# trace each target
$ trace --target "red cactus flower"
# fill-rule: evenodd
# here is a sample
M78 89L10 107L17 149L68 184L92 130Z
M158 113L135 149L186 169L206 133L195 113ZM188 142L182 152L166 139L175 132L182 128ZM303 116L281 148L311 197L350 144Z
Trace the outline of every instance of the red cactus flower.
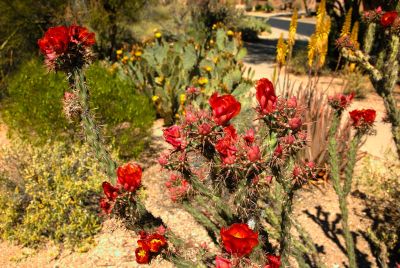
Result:
M182 130L180 126L174 125L172 126L167 128L163 130L163 135L166 141L172 145L175 149L180 149L182 145L182 139L181 134Z
M255 133L254 129L250 129L245 133L245 137L244 135L243 138L248 145L252 144L255 140Z
M235 154L236 156L237 149L234 143L234 138L233 140L230 136L226 136L223 138L218 140L216 144L215 149L217 150L225 164L233 164L234 160L236 159Z
M224 125L228 123L232 118L239 114L239 113L241 109L241 105L233 96L229 94L220 96L218 96L218 93L214 93L209 99L209 103L212 109L213 117L214 122L219 125Z
M234 140L237 140L237 134L236 130L233 125L229 125L229 126L223 128L225 135L225 137L230 138Z
M216 256L215 260L216 268L231 268L232 266L232 265L231 261L222 257L218 256Z
M290 129L294 130L298 130L302 125L302 120L300 118L294 117L296 118L291 118L288 123L288 124L290 128Z
M114 201L118 196L119 192L118 194L119 189L115 187L108 182L104 181L102 184L102 186L104 193L106 196L110 201Z
M351 103L354 97L354 93L353 92L347 95L343 94L340 93L333 96L329 96L328 98L328 102L332 107L333 108L339 110L346 109Z
M149 235L143 239L138 240L137 242L139 246L140 247L144 248L148 248L149 251L154 253L158 253L163 247L167 246L167 242L164 236L160 234L156 233Z
M267 256L268 264L263 268L279 268L281 265L281 258L280 256L276 256L271 254L268 254Z
M349 113L351 118L353 122L353 126L357 128L359 127L366 126L370 126L374 123L376 116L376 111L372 109L364 109L362 110L354 110L350 112Z
M254 247L255 247L259 244L258 239L258 234L249 228L248 224L238 223L236 223L227 228L221 228L220 233L223 244L227 252L236 256L241 257L250 254Z
M148 264L150 260L150 252L148 248L146 247L138 247L135 251L136 261L137 263L142 264Z
M106 198L101 198L100 201L100 207L105 214L110 214L112 210L112 206L108 199Z
M117 173L118 179L118 183L127 191L132 192L136 191L139 186L140 186L141 182L142 171L141 167L137 164L133 163L128 163L124 165L119 167L118 166Z
M277 99L273 85L271 81L265 78L261 78L257 83L256 88L256 97L258 102L260 106L260 112L264 115L272 113L276 109Z
M398 13L395 11L392 11L384 13L382 17L381 16L381 21L380 21L382 26L385 27L391 26L395 20L398 16Z
M70 41L73 43L87 47L93 46L95 43L95 34L90 32L89 32L87 28L75 25L73 25L69 27L69 31Z
M38 44L41 51L45 56L51 60L56 58L63 53L67 52L70 38L69 37L69 29L65 26L58 26L56 27L52 27L47 30L43 38L38 40Z
M261 159L261 154L259 146L255 145L256 146L249 147L248 150L247 154L248 158L251 162L255 162Z

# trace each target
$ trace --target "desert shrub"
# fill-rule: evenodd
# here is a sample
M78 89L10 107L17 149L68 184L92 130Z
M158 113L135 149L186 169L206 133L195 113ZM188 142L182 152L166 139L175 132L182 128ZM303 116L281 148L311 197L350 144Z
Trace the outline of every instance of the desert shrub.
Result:
M49 139L64 141L72 140L77 138L78 125L67 121L64 117L62 111L63 92L69 88L66 79L60 74L47 73L42 64L35 60L31 60L22 66L21 70L9 80L8 97L4 102L4 108L2 112L2 116L5 122L10 128L11 133L17 133L23 138L42 144ZM154 112L151 104L146 97L136 93L133 84L111 73L100 64L94 64L88 70L87 82L91 88L91 99L93 107L97 109L95 112L101 122L106 125L103 129L107 137L112 140L121 156L127 157L136 156L143 150L145 138L154 118Z
M355 98L362 99L366 98L368 92L371 92L371 88L368 85L368 80L363 74L361 71L356 69L356 70L349 72L345 72L344 75L344 79L345 83L344 92L346 94L348 94L352 92L355 94Z
M388 154L383 161L377 161L371 157L367 157L363 160L360 174L357 178L358 189L365 194L364 198L366 205L366 216L373 220L372 226L368 232L368 236L379 246L385 245L389 254L388 255L393 266L396 261L399 262L400 250L400 212L397 206L392 205L400 203L400 183L398 179L400 176L400 164L397 158Z
M237 31L241 32L243 40L248 41L250 41L258 39L258 34L265 31L270 32L271 32L270 26L265 21L252 17L248 16L238 21L238 23L236 26Z
M60 74L48 73L37 60L32 60L23 64L19 72L9 79L7 91L8 98L4 100L4 108L2 115L5 122L9 127L11 131L18 131L23 138L43 138L44 141L51 137L55 139L62 139L63 133L68 131L69 127L67 121L60 112L62 109L62 104L63 92L68 86L67 82Z
M92 155L88 147L77 144L69 146L63 143L48 144L41 147L31 147L27 142L13 142L12 148L2 149L1 156L0 185L0 238L14 240L25 245L36 246L48 239L58 242L65 242L70 245L79 245L86 241L100 230L100 222L98 216L98 197L99 189L98 185L102 180L103 175L99 171L98 163Z
M99 122L106 124L105 133L105 137L114 137L112 141L119 152L121 157L137 157L143 149L147 141L147 137L155 116L155 112L152 104L149 99L145 95L141 95L136 92L134 84L130 80L122 79L117 73L113 73L100 64L93 64L87 71L87 77L88 85L91 90L91 104L93 108L97 109L95 113L99 116Z

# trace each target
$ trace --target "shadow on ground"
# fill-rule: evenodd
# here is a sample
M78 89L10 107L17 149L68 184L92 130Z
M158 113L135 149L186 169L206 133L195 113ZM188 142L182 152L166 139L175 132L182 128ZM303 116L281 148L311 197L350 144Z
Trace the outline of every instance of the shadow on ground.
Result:
M335 215L331 215L331 213L325 210L320 206L316 206L314 212L307 209L303 211L310 219L320 226L324 233L326 237L336 244L339 250L346 254L346 248L344 242L343 234L343 230L340 223L342 218L341 214L336 213ZM357 262L359 267L372 267L373 265L368 259L366 254L357 249L357 240L362 237L368 242L371 252L376 253L377 251L376 247L372 241L368 237L365 231L361 230L357 230L352 232L354 243L356 246L355 250ZM316 243L316 248L320 251L318 252L324 254L324 246ZM374 254L374 256L379 264L378 256ZM345 267L349 267L343 261L342 264Z

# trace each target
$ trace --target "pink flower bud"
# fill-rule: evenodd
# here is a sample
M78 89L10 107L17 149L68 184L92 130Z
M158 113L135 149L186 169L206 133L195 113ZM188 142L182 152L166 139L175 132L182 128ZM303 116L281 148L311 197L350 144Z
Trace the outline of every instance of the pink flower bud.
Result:
M295 177L299 177L301 175L302 171L300 167L296 166L295 166L293 170L293 176Z
M291 98L287 100L287 104L288 108L293 108L293 109L297 107L297 100L295 96L291 97Z
M211 127L208 123L204 123L200 125L199 124L198 130L200 135L206 136L207 135L211 133Z
M197 121L198 120L195 114L189 111L187 111L185 117L186 124L190 124L189 125Z
M164 166L168 164L168 155L167 155L163 153L163 155L162 153L158 159L158 163L162 166Z
M314 169L315 167L315 163L312 161L308 162L307 161L306 166L309 167L310 169Z

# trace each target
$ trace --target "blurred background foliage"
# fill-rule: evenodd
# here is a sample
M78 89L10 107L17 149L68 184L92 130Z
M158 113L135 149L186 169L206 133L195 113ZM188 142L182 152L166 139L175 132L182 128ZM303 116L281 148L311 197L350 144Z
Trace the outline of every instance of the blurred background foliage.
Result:
M9 133L12 137L16 135L37 145L42 145L51 141L59 141L70 142L82 139L77 124L68 122L62 112L63 102L63 93L68 87L67 82L63 74L47 73L41 61L34 59L23 64L18 72L8 78L7 96L2 103L1 115L3 120L9 127ZM108 67L96 62L87 69L87 82L91 90L91 102L98 120L102 127L107 142L111 142L122 158L137 157L144 148L155 116L154 108L147 97L136 92L132 82L125 80L109 71Z

